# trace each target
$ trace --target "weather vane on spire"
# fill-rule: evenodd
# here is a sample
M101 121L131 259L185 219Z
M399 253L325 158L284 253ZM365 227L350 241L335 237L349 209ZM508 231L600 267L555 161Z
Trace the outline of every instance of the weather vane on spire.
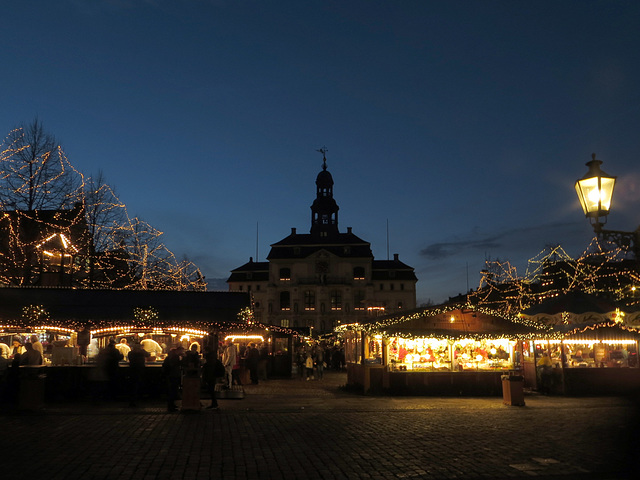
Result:
M326 170L326 153L328 150L325 145L316 151L323 154L323 170Z

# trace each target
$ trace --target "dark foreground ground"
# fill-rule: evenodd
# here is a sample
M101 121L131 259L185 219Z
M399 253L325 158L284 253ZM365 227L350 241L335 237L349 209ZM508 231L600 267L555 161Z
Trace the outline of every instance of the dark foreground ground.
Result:
M636 404L624 398L573 398L527 395L525 407L505 406L500 398L365 397L340 390L346 379L345 373L328 373L323 381L273 380L245 387L246 397L241 400L220 400L220 411L205 410L189 413L168 413L162 400L144 401L136 408L129 407L126 402L54 404L31 414L5 408L0 414L0 478L99 479L519 479L523 478L576 480L640 478L640 434Z

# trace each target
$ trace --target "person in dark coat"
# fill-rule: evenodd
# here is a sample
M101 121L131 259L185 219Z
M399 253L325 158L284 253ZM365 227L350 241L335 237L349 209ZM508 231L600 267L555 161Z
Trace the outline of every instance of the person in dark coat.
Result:
M260 354L257 348L255 343L251 343L247 349L245 359L247 367L250 373L250 377L252 384L258 384L258 363L260 358Z
M225 370L224 366L213 350L210 346L205 346L203 358L204 362L202 369L202 378L206 388L211 398L211 404L205 408L217 410L219 408L215 390L218 379L225 376Z
M107 381L107 391L105 392L107 399L115 399L118 393L119 387L119 362L123 359L123 355L117 350L115 340L111 339L106 348L99 352L98 367L102 369Z
M20 365L43 365L43 360L42 356L38 350L34 349L32 343L25 343L25 353L21 355L20 360Z
M176 402L179 399L182 374L184 347L178 346L171 349L163 362L163 375L167 382L168 412L174 412L178 410Z
M150 353L143 349L139 343L134 343L131 350L128 355L129 365L129 386L130 406L136 407L140 397L140 392L143 385L146 359L150 356Z

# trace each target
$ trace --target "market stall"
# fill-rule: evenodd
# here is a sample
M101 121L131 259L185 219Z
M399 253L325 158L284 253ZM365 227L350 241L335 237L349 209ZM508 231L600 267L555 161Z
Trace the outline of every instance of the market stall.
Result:
M597 394L603 395L640 392L640 365L638 357L640 346L640 333L636 327L609 321L578 324L555 325L552 338L534 340L524 343L523 351L525 379L528 385L539 390L547 389L551 393L574 395ZM551 360L550 368L546 366L549 378L542 379L544 368L541 359L545 356ZM545 381L550 382L548 386L543 385Z
M491 312L468 305L445 305L420 310L402 315L377 318L367 322L343 326L345 337L345 351L349 384L361 388L365 392L383 391L395 394L470 395L499 395L502 388L501 375L519 372L521 365L522 351L521 343L524 339L544 334L549 328L540 328L515 319L508 319Z

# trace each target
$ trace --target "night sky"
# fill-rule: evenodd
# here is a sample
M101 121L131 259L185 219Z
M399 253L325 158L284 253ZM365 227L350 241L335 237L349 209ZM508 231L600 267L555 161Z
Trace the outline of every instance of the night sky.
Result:
M321 147L326 146L328 168L333 176L341 232L348 228L371 245L377 260L398 253L401 260L415 268L418 279L418 303L441 300L478 286L485 259L509 260L524 275L528 260L550 245L561 244L570 256L579 257L594 235L580 207L572 184L587 171L586 163L596 151L605 171L619 177L608 228L633 231L640 222L640 27L640 1L442 1L92 0L20 0L2 8L0 129L4 133L37 116L62 144L71 164L88 176L102 170L132 216L138 216L165 233L164 244L180 258L186 256L200 267L213 289L223 289L230 270L257 256L263 262L271 245L288 235L292 226L302 233L309 231L316 176L322 167Z

